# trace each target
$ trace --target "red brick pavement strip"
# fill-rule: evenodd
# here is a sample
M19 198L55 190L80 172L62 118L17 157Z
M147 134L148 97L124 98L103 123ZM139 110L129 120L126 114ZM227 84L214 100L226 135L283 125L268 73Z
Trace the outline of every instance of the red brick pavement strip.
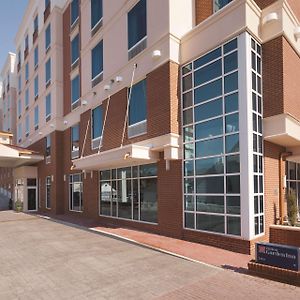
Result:
M233 252L218 248L196 243L186 241L140 231L121 227L102 225L99 226L99 222L83 219L79 220L71 216L59 215L52 219L67 222L87 228L95 232L103 233L115 237L129 241L174 255L182 257L211 265L242 272L247 272L247 264L253 258L252 256Z

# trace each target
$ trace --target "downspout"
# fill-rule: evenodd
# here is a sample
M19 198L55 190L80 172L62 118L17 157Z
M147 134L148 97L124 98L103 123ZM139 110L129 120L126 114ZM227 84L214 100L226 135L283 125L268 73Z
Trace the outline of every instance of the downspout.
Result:
M283 211L285 195L284 189L285 189L283 181L284 180L283 167L283 163L286 159L288 157L292 155L292 153L290 152L281 152L279 156L279 222L281 226L283 223Z

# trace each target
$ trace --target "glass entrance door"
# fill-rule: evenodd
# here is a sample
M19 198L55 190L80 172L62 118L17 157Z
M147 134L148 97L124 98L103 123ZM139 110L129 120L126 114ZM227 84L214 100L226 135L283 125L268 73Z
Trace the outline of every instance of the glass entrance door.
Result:
M28 187L27 191L28 207L28 211L36 211L37 209L37 190L36 188Z

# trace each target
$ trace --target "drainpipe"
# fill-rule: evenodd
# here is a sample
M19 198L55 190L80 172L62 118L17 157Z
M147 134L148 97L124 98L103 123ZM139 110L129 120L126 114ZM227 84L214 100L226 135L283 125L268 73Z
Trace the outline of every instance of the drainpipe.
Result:
M286 159L288 157L292 155L292 153L290 152L281 152L279 158L279 222L281 226L283 223L283 215L284 199L285 197L283 179L285 174L283 174L283 163Z

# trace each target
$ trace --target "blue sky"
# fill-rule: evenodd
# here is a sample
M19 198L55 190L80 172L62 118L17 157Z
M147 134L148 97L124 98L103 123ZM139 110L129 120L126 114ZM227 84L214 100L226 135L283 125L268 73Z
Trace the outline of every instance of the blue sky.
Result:
M8 52L10 51L15 52L14 39L17 31L20 24L28 2L28 0L1 0L0 19L0 69L2 69L4 63Z

